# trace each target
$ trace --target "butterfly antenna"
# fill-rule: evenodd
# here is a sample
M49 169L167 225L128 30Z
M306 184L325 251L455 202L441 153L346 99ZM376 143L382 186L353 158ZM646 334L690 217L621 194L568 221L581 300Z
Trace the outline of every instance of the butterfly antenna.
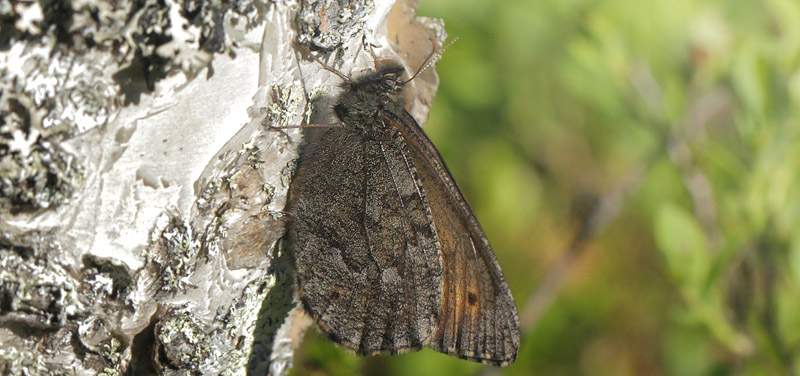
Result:
M403 84L407 83L413 80L420 74L426 70L440 59L442 55L452 44L458 40L458 37L456 37L452 40L440 50L432 52L426 61L409 80L403 82Z

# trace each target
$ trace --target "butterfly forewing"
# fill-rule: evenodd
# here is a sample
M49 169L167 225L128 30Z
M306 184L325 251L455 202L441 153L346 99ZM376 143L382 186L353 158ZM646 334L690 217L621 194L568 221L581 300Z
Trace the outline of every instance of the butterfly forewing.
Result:
M515 305L498 263L483 231L465 201L437 150L411 116L406 112L390 116L391 124L399 129L412 150L411 157L418 173L433 217L443 260L443 285L442 310L436 330L428 346L445 353L476 361L499 365L507 365L515 360L519 345L519 324Z
M419 348L432 336L441 305L441 258L428 205L412 163L407 157L409 151L398 131L391 127L373 137L365 137L361 130L350 128L334 128L323 130L326 147L316 147L316 143L309 142L295 179L302 179L302 184L293 184L293 195L298 198L291 209L296 222L290 234L296 246L295 257L301 300L305 308L325 334L346 347L361 354L404 351ZM337 169L336 174L325 168L307 168L307 166L329 166Z

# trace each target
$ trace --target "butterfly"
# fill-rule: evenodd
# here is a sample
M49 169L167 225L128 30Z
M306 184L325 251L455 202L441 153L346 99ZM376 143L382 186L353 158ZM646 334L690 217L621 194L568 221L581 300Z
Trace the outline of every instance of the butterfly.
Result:
M410 80L403 79L407 71L398 63L389 63L352 79L326 66L344 80L333 110L340 123L335 126L304 130L306 139L289 192L289 241L295 266L298 297L304 309L314 320L318 329L332 341L361 355L415 351L425 346L462 359L502 366L513 363L517 355L520 339L518 315L513 298L486 236L434 145L406 109L405 85L434 61L430 59Z

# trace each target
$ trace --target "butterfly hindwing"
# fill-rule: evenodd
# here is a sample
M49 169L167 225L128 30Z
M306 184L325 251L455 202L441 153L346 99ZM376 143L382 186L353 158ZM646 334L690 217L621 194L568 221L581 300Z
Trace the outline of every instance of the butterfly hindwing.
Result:
M412 151L411 156L423 186L434 221L443 261L443 281L442 312L435 332L428 346L444 353L471 360L503 366L515 361L519 345L519 325L515 304L497 261L484 233L455 183L438 152L422 130L408 113L404 112L391 119L392 125L400 129Z

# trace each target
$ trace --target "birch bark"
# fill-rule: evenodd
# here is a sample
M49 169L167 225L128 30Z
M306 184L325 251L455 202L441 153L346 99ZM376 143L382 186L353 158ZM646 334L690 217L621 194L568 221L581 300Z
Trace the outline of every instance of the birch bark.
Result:
M310 323L293 301L292 267L281 243L287 221L283 211L303 131L291 126L331 120L329 107L341 81L308 56L310 52L346 75L374 67L364 44L372 45L381 59L395 59L414 72L446 36L438 20L414 18L415 0L293 1L174 2L156 0L107 2L87 1L62 2L0 2L0 262L0 370L15 374L284 374L291 368L293 353ZM432 69L413 81L409 110L423 125L438 81Z

